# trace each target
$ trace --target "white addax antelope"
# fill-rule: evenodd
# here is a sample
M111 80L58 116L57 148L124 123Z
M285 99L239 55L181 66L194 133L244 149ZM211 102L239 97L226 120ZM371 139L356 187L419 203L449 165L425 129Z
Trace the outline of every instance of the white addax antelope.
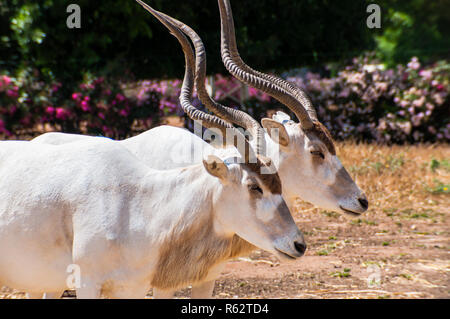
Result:
M200 164L163 171L150 168L117 142L105 140L92 139L59 145L48 145L19 141L0 141L0 283L35 295L45 292L60 294L66 289L67 267L74 263L81 269L77 298L98 298L102 295L114 298L143 298L150 287L166 291L173 291L191 284L198 286L214 281L223 262L236 256L247 253L256 246L289 260L302 256L306 248L303 236L296 225L282 196L281 182L277 174L261 174L266 165L258 159L255 163L250 162L255 154L243 135L218 118L196 110L195 114L207 127L230 131L239 138L232 141L243 161L240 165L231 159L224 161L212 154ZM192 73L187 64L180 101L187 109L193 109L190 100L193 86Z
M202 164L170 170L160 171L150 169L121 146L113 142L83 141L58 146L33 144L28 142L2 141L0 148L0 284L36 294L46 292L60 294L66 289L67 267L72 264L79 265L81 272L81 286L76 288L77 298L98 298L101 294L114 298L143 298L150 287L173 291L189 284L197 285L215 279L214 268L230 258L247 253L256 246L274 253L285 259L300 257L305 251L304 240L281 196L281 184L277 175L263 175L259 174L260 164L226 164L218 158L211 156Z
M222 57L228 69L233 70L232 74L251 86L258 88L273 96L289 107L300 118L300 123L293 122L286 113L279 112L271 119L262 119L262 126L269 131L261 135L261 125L243 112L225 108L211 99L207 94L204 86L205 72L205 53L203 45L197 34L183 23L155 10L138 0L141 5L153 14L171 30L182 44L182 40L174 30L181 30L193 40L196 50L195 79L199 96L204 104L215 113L227 120L249 129L253 138L251 142L260 154L264 152L274 163L283 184L283 195L289 207L293 207L296 199L301 198L323 208L357 215L367 209L368 204L364 194L356 185L338 159L329 132L316 119L315 112L307 95L297 87L279 78L252 70L242 62L237 52L232 15L228 1L218 1L221 12ZM119 142L150 167L165 169L184 166L201 161L202 154L217 154L217 150L199 137L183 129L167 126L161 126L134 137ZM47 133L35 139L35 143L63 144L81 139L98 138L78 135L58 133ZM198 287L193 287L192 296L206 297L211 295L214 285L212 281ZM235 150L228 148L219 153L233 155ZM279 136L272 135L272 129L278 129ZM171 293L161 295L169 297ZM189 110L185 109L191 117Z

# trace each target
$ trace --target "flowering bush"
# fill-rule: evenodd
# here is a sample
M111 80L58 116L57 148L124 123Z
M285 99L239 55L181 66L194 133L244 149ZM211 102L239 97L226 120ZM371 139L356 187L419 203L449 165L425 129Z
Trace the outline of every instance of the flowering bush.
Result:
M51 115L53 121L58 120L66 121L71 115L75 118L79 128L91 134L101 134L110 137L119 138L123 138L129 135L133 124L139 124L147 129L151 127L152 121L158 118L157 109L159 98L158 94L149 94L146 99L137 101L132 95L126 94L122 86L116 83L108 83L103 77L99 77L79 85L79 90L72 93L70 102L67 102L68 110L67 114L63 113L58 117L57 108Z
M240 105L242 91L241 90L241 82L234 78L218 74L214 76L214 82L215 88L214 99L228 106L235 108L241 108L255 116L260 115L259 111L262 111L261 115L265 114L265 110L273 103L269 95L253 88L248 89L247 99L244 105ZM138 104L147 99L149 93L156 93L161 95L159 106L160 111L165 115L184 115L178 100L182 84L181 80L176 79L174 80L146 80L138 83L137 95ZM194 90L192 104L201 110L207 111L197 97L197 92ZM193 129L193 122L189 118L185 117L185 126L189 129Z
M405 66L400 65L395 69L386 69L369 55L361 58L355 58L352 64L340 70L335 77L328 78L309 72L304 76L289 76L288 80L304 88L310 95L317 110L319 118L332 132L336 139L351 139L389 143L450 141L449 107L450 77L450 64L444 60L422 68L420 61L415 57ZM246 91L241 90L241 82L234 78L216 75L214 79L215 83L215 99L226 105L245 110L257 119L266 116L268 110L279 108L280 104L268 95L255 89L249 87L245 97L240 96ZM148 88L156 90L163 95L169 106L168 112L180 111L176 108L180 82L149 82ZM201 107L200 102L194 99L194 105ZM193 123L188 122L186 126L191 127ZM239 101L246 99L241 106Z
M442 141L450 142L450 129L449 118L450 100L449 96L450 86L450 66L448 62L442 61L423 68L417 58L412 58L406 67L399 65L395 70L386 68L367 57L354 59L353 64L338 73L338 77L330 78L321 78L318 74L308 73L305 78L292 76L289 80L304 88L309 92L318 112L319 117L332 132L336 138L344 139L350 137L360 140L401 143L405 142Z
M39 79L39 75L35 73L27 73L18 78L13 78L6 75L0 76L0 134L12 138L26 134L35 135L37 131L43 131L37 128L42 125L61 131L100 135L116 138L122 138L130 134L132 127L147 129L159 121L160 113L158 109L160 95L153 91L144 99L138 100L131 94L125 94L126 87L115 83L110 83L102 77L90 79L78 85L74 91L71 87L64 87L62 83L56 82L47 83Z
M4 75L0 77L0 99L2 102L2 106L0 109L0 133L8 136L12 136L11 130L14 128L10 125L6 124L14 121L10 120L14 118L20 119L19 111L16 104L16 100L18 96L18 92L19 88L15 85L10 77Z
M395 69L386 69L369 56L354 59L352 64L340 70L335 77L328 78L309 72L304 75L288 76L288 80L304 88L310 95L317 110L319 118L332 132L333 136L338 139L352 138L358 140L372 141L389 143L450 141L450 96L450 64L444 60L424 67L415 57L405 66L400 65ZM15 78L0 74L0 135L12 138L26 131L35 129L37 125L50 125L59 130L92 134L101 134L109 137L120 138L130 135L133 130L145 130L159 123L160 116L183 115L178 99L182 84L181 80L148 80L126 85L109 82L101 77L86 80L74 89L55 81L48 83L39 79L39 74L28 73ZM279 108L280 104L266 94L252 88L247 91L241 90L241 83L234 78L215 75L215 99L226 105L243 109L258 119L266 115L267 111ZM194 106L204 109L194 93ZM192 129L192 121L185 121L186 126ZM244 105L238 105L245 99Z
M369 55L361 58L355 58L352 64L339 71L336 77L328 78L309 72L304 76L291 76L286 79L305 89L310 95L317 110L319 118L332 132L336 139L351 139L389 143L450 141L449 97L450 87L450 64L444 60L428 66L423 67L415 56L405 67L400 65L395 69L386 69ZM242 99L241 83L234 78L215 75L215 99L226 105L237 107ZM244 105L238 107L252 114L257 120L266 115L268 110L279 108L280 104L269 96L253 88L249 88Z
M156 93L161 97L159 103L159 109L164 115L172 114L180 110L179 102L178 100L181 90L182 81L178 79L173 80L160 80L162 81L148 80L142 81L138 83L137 104L141 105L148 100L149 96Z

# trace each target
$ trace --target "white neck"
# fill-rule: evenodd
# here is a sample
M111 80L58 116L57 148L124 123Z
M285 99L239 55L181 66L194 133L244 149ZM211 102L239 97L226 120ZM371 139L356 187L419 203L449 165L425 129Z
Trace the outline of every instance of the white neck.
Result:
M202 164L179 168L162 171L153 170L141 179L142 184L140 195L144 204L146 202L145 197L151 197L151 205L147 207L142 207L148 217L155 218L161 221L170 222L171 225L164 224L164 232L170 232L178 224L182 222L187 226L201 219L212 218L216 198L212 196L220 194L223 187L219 180L206 173Z
M249 245L242 245L240 240L233 239L233 234L217 233L218 228L214 227L215 219L215 206L223 188L219 180L205 173L202 164L185 168L152 172L143 179L145 184L141 196L145 197L149 192L158 198L152 202L162 202L161 207L155 206L147 207L145 215L150 219L148 234L158 234L157 239L150 236L148 243L159 247L158 258L151 283L153 287L164 289L172 289L200 281L206 277L211 267L229 258L232 252L247 249ZM157 185L161 188L157 191L153 185ZM184 184L189 182L189 188Z

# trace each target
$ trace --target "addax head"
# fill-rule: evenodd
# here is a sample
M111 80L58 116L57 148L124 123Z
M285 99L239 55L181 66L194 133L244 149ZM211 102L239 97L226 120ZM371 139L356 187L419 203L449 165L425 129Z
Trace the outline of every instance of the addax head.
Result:
M279 111L272 119L263 119L262 123L269 135L276 129L279 136L275 139L280 145L283 158L278 171L283 181L284 193L285 197L293 198L299 197L312 203L322 208L352 214L360 214L367 210L368 202L364 193L356 184L341 163L337 156L335 147L329 132L319 121L313 121L313 125L309 130L302 129L301 125L291 120L288 115Z
M219 233L230 235L236 234L257 247L274 253L283 260L291 260L302 256L307 248L302 234L296 225L281 194L282 190L280 178L277 174L260 174L262 162L254 163L248 163L238 164L235 158L228 159L224 161L217 157L210 155L203 163L208 173L219 179L223 186L219 196L216 200L215 219L215 227Z
M274 119L264 119L261 124L271 133L272 129L278 129L278 137L270 136L281 146L283 160L279 167L279 173L283 183L283 196L291 203L291 198L300 197L326 209L358 214L364 212L368 207L368 203L364 194L356 185L338 159L329 133L325 127L318 121L316 112L308 95L303 89L279 77L254 70L243 61L239 54L236 43L234 23L231 7L229 0L218 0L221 19L221 54L224 65L231 74L242 82L266 93L291 110L299 121L299 123L292 122L289 118L278 121Z

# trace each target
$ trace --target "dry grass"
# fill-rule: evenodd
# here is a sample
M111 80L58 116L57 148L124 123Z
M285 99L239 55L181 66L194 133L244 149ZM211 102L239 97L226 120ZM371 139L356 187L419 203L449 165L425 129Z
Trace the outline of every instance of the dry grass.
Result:
M365 191L369 201L369 209L358 222L370 225L377 222L369 220L381 216L386 216L394 218L413 219L429 219L433 222L443 222L450 211L450 145L412 145L404 146L396 145L392 146L369 144L360 144L352 142L337 143L337 153L342 162L359 186ZM305 210L324 214L330 217L337 214L332 212L327 212L303 202L299 202L298 213L302 214Z
M360 186L367 193L371 207L371 211L388 210L392 211L395 207L401 210L410 209L422 211L427 209L438 210L444 210L449 208L450 180L450 145L438 145L390 146L368 145L352 143L339 143L338 148L338 153L344 165Z

